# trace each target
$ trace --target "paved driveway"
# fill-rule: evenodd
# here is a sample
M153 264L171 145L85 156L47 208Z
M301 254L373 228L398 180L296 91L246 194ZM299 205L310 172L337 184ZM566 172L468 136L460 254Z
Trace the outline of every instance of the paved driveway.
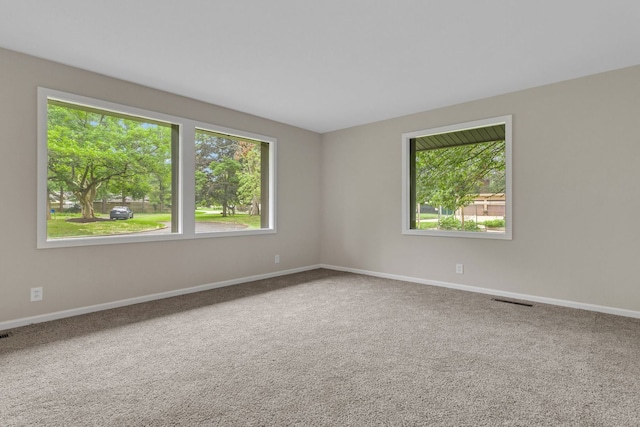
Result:
M227 231L232 231L245 230L247 226L239 224L228 223L210 222L196 222L196 226L195 229L196 233L218 232ZM153 230L145 232L143 233L158 234L170 234L170 222L165 222L166 227L161 229Z

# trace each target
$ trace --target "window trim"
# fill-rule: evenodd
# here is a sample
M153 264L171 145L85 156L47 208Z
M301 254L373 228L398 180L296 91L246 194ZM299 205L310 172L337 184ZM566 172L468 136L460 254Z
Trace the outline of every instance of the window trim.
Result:
M276 208L277 204L276 191L276 166L277 138L243 131L172 115L42 87L37 87L37 176L36 233L38 249L68 247L179 240L199 238L209 238L271 234L276 233ZM63 238L51 240L47 238L47 207L48 151L48 103L49 99L95 108L109 112L131 115L152 121L169 123L178 126L178 180L177 184L178 194L177 198L178 206L174 212L178 217L178 226L176 232L154 235L136 234ZM195 233L195 129L202 127L246 138L259 140L269 144L269 228L219 232Z
M423 236L469 238L512 240L513 218L512 204L513 200L512 191L512 115L505 115L496 117L432 128L402 134L402 234ZM504 233L491 233L443 230L430 230L410 229L410 215L409 206L411 198L411 179L410 175L411 165L410 141L414 138L490 126L498 124L505 124L505 160L506 164L505 177L506 184L505 195L505 215L507 219Z

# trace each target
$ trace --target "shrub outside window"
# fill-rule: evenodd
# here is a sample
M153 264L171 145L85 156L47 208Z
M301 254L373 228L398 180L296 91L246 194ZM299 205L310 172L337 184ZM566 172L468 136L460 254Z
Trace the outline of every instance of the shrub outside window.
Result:
M481 238L512 239L511 176L511 116L499 117L403 134L403 234Z

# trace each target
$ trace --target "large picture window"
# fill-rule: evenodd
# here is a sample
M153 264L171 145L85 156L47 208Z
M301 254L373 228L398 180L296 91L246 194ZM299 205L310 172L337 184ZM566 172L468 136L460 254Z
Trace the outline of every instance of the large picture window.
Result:
M47 240L96 236L107 236L154 231L178 232L173 219L177 217L174 187L173 183L177 181L177 163L172 156L178 145L178 125L154 121L133 116L52 99L47 100Z
M403 233L443 236L511 239L512 220L511 199L511 115L496 118L403 134Z
M275 139L178 117L43 88L39 88L38 133L38 248L268 233L275 233Z

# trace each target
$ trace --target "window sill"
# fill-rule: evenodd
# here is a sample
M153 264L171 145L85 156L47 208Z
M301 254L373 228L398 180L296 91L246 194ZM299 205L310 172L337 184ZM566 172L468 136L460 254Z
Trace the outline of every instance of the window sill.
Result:
M469 232L457 231L435 230L423 230L405 229L401 234L408 235L420 236L443 237L468 238L485 239L512 240L511 230L503 232Z
M199 233L170 233L159 235L149 235L145 236L139 235L126 235L104 236L88 237L66 238L55 239L38 242L37 249L43 249L69 247L94 246L102 245L117 244L140 243L183 240L210 238L215 238L239 236L250 236L270 234L276 234L276 230L272 228L268 229L261 229L221 232Z

